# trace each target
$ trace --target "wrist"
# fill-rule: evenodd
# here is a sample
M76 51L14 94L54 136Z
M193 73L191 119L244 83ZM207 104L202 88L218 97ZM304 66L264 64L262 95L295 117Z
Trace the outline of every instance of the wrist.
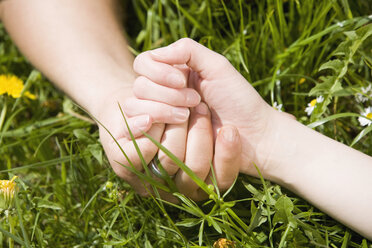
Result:
M122 105L124 101L128 98L133 96L132 89L132 83L134 80L134 76L133 79L128 79L131 83L127 82L120 81L112 82L112 84L107 85L101 92L97 93L97 96L87 104L87 108L86 109L89 113L91 115L98 120L101 120L106 114L111 109L119 110L119 105L123 106Z
M292 118L289 114L280 112L269 106L264 112L266 117L261 125L262 127L255 139L252 135L243 134L246 138L248 145L245 146L244 152L246 152L244 161L250 161L244 165L241 172L259 177L258 176L257 170L254 165L256 165L265 179L275 182L284 186L286 184L290 181L291 170L290 165L291 159L295 160L295 155L299 153L298 148L299 150L297 138L299 138L303 129L309 129Z
M93 117L97 119L109 108L113 107L118 108L118 103L133 95L132 92L132 86L135 79L135 74L131 71L126 71L119 69L115 70L111 67L110 71L103 70L98 73L85 73L78 74L68 79L68 83L60 83L56 85L63 85L62 89L75 101L89 113Z

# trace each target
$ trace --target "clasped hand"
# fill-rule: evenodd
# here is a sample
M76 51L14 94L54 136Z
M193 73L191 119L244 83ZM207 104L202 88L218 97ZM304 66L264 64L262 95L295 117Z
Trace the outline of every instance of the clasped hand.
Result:
M225 57L212 51L192 40L185 38L165 47L142 53L134 60L134 69L139 75L135 81L133 88L134 97L127 99L124 104L123 108L131 130L134 134L147 163L154 157L158 150L154 144L141 134L146 131L181 160L201 179L207 183L211 183L211 173L210 166L212 162L219 190L225 190L231 186L239 172L256 175L255 164L264 171L270 145L266 138L270 132L270 117L276 111L267 104L247 81L234 68ZM167 173L174 177L174 181L180 192L196 200L203 200L206 196L186 173L179 169L177 165L160 150L159 159ZM113 155L118 148L105 149L116 173L130 183L142 196L148 193L132 172L114 161L119 161L127 165L126 158L119 158ZM143 171L142 165L136 157L128 132L124 131L118 141L132 157L137 170ZM164 198L170 197L163 193Z

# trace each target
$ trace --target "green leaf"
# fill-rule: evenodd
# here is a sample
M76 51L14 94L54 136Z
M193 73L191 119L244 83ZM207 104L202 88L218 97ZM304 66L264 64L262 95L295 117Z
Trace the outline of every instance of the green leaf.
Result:
M0 227L0 233L1 231L4 235L9 237L18 243L23 246L25 246L25 243L17 236L16 236L13 234L1 228L1 225Z
M340 113L338 114L332 115L317 121L309 124L310 125L306 125L310 128L314 128L318 126L322 125L327 122L333 120L340 118L349 117L358 117L361 115L354 113Z
M37 208L44 208L56 210L61 210L62 208L58 203L52 202L44 198L34 197L34 199L36 203Z
M191 227L196 225L200 223L201 223L202 219L191 218L187 218L182 221L176 223L177 226Z
M359 38L356 32L357 31L348 31L346 32L343 33L351 40L354 41Z
M343 89L341 85L341 82L334 76L327 76L319 78L324 82L320 83L318 83L314 88L313 87L309 93L310 96L317 95L325 94L329 94L331 95L335 92L340 91Z
M369 126L364 129L355 137L350 146L354 146L358 141L371 131L372 131L372 125Z
M98 161L100 165L103 165L103 153L102 148L100 144L91 144L87 146L88 151L89 151L94 158Z
M334 59L336 60L331 60L323 64L319 69L319 71L327 69L330 69L336 72L340 71L343 67L344 66L344 62L338 59Z
M278 223L292 224L294 227L296 224L296 222L293 216L292 212L294 208L294 206L292 202L287 196L284 195L279 198L275 204L276 213L275 213L273 221L274 225Z
M204 219L201 223L199 230L199 241L198 239L199 243L199 246L201 246L203 241L204 224Z
M91 144L96 142L94 138L91 135L86 129L75 129L73 132L74 136L81 142L87 144Z
M254 228L259 227L259 226L267 221L267 217L263 216L262 213L262 208L259 204L258 208L255 207L254 201L252 201L251 204L251 213L252 215L250 221L249 227L247 231L248 233L252 232Z
M346 40L346 41L341 42L338 46L333 52L332 54L335 56L346 56L350 51L349 47L350 47L351 42L350 40Z

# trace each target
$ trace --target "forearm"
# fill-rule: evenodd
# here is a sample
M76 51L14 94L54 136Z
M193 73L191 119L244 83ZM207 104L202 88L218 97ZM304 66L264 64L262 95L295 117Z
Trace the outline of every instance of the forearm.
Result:
M272 153L268 159L268 165L272 166L267 176L271 180L281 184L304 198L326 213L372 240L372 212L370 211L372 204L372 195L370 191L372 187L372 157L359 152L316 132L289 118L277 115L274 121L276 126L272 134L272 138L275 145Z
M105 98L114 92L123 91L122 96L131 95L131 86L134 79L134 73L132 69L133 56L129 53L116 11L116 0L98 0L94 1L88 0L8 0L1 3L2 11L2 20L11 36L20 49L33 64L61 89L69 95L95 116L99 111Z

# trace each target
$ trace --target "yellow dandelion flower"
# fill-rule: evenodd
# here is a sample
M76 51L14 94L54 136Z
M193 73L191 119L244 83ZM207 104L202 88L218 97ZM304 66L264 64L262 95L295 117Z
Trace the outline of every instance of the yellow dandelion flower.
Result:
M7 79L5 75L0 75L0 95L2 95L6 93L7 93Z
M23 81L17 77L13 75L0 75L0 94L4 94L6 93L14 98L19 98L21 95L22 90L24 86Z
M8 75L4 77L6 77L5 84L7 93L14 98L19 98L21 95L22 90L24 86L23 81L17 77L13 75Z
M0 209L8 209L12 206L15 194L17 189L16 188L16 184L14 181L17 177L18 176L14 176L11 180L0 180Z
M13 75L0 75L0 95L2 95L6 93L10 96L14 98L19 98L24 87L24 84L22 80L17 77ZM36 99L37 97L33 94L28 91L24 93L24 95L32 100Z
M299 84L303 84L306 80L305 78L300 78L299 83Z

